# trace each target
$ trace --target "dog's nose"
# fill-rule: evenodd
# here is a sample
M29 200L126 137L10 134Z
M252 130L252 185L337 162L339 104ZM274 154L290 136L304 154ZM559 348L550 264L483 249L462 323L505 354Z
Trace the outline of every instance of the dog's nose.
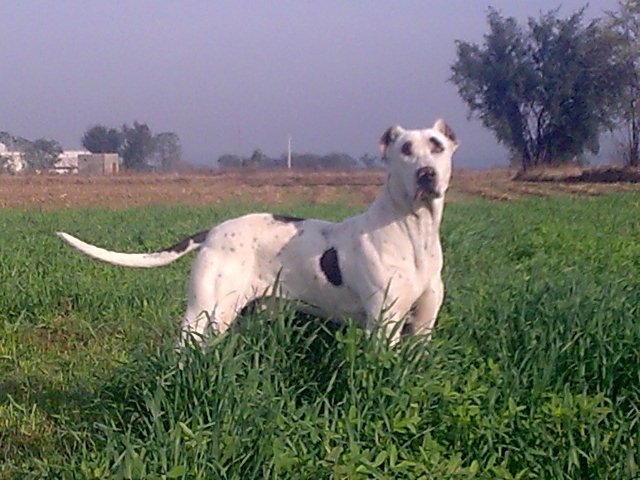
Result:
M430 166L419 168L416 173L417 181L420 186L425 187L433 186L435 182L436 178L436 170Z

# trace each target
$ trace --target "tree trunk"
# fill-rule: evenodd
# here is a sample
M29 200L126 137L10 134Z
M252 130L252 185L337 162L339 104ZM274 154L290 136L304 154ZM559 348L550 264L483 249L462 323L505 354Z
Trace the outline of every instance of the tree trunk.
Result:
M631 130L629 150L629 166L640 166L640 124L637 117L637 108L636 101L632 99L631 104Z

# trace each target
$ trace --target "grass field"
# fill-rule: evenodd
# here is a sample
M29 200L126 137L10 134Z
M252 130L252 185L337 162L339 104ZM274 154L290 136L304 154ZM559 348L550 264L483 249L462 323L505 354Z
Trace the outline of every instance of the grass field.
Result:
M65 230L91 242L129 251L152 250L238 214L256 210L254 205L235 203L218 207L148 207L128 210L82 209L48 212L0 210L0 478L52 478L391 479L632 479L640 476L640 194L632 193L589 198L558 197L503 203L467 199L447 206L443 228L446 297L434 338L428 346L409 340L393 350L351 326L338 328L284 309L271 318L255 313L243 319L238 332L214 339L205 351L191 346L178 361L173 350L192 257L157 270L129 270L95 262L73 251L54 236L55 230ZM357 212L355 208L333 204L276 209L283 213L337 220Z

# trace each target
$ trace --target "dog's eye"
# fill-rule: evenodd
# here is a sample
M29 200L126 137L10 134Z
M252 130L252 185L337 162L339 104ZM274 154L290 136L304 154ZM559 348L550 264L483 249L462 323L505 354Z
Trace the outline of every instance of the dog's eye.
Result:
M444 151L444 146L437 138L433 137L432 137L430 138L429 139L430 145L430 149L432 154L436 154L440 153Z
M402 145L401 150L402 154L406 156L412 156L412 144L409 140Z

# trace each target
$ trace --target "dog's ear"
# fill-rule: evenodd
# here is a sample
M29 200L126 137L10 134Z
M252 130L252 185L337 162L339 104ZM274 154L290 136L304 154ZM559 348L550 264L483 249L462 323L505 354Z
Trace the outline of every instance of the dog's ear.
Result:
M396 140L404 130L402 127L395 125L397 126L392 126L387 129L382 135L380 139L380 143L379 147L383 157L385 156L388 146Z
M444 135L453 145L453 150L457 149L458 145L457 137L455 133L447 123L442 119L438 119L434 124L433 129Z

